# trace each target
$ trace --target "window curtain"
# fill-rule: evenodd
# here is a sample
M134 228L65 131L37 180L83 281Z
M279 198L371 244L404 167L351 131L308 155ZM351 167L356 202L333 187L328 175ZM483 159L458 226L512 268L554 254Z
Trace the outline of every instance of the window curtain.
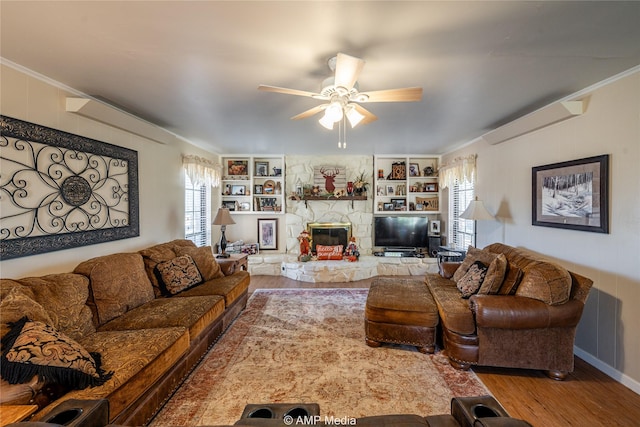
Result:
M194 155L183 155L183 166L193 186L196 187L206 185L213 187L219 187L221 175L221 165L215 163L207 159Z
M456 181L461 183L464 182L474 183L476 179L476 159L477 155L473 154L465 157L459 157L444 165L439 168L439 184L442 189L455 186Z

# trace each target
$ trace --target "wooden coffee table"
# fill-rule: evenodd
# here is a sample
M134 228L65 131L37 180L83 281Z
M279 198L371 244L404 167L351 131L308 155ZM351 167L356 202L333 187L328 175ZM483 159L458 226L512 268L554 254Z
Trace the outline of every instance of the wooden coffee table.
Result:
M38 407L37 405L0 405L0 418L2 426L23 421L27 419L32 414L37 411Z

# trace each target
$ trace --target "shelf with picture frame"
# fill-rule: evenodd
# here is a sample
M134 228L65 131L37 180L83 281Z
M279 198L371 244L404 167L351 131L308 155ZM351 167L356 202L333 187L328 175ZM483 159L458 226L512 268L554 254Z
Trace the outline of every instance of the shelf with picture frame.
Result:
M374 155L374 213L387 214L391 211L395 214L435 214L440 213L440 194L438 182L438 169L441 159L439 155L390 155Z
M222 206L227 206L233 214L244 214L261 213L267 211L277 214L283 214L285 173L285 163L283 155L240 155L230 154L221 156L222 171L221 190L221 200Z

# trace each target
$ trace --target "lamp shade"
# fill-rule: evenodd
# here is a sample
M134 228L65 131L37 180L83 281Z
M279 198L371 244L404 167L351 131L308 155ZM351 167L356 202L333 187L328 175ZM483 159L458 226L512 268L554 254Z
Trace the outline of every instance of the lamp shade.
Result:
M219 208L216 216L212 224L215 225L230 225L235 224L235 222L231 216L229 210L226 208L221 208L223 207Z
M342 120L344 114L342 105L338 102L332 102L325 110L325 115L327 119L333 121L334 123Z
M347 107L346 115L352 128L353 128L363 120L366 117L356 110L356 108L352 105L351 105Z
M468 206L464 212L460 216L460 218L471 220L491 220L495 219L494 215L490 214L485 207L483 202L476 197L476 199L470 202Z
M325 114L320 120L319 118L319 123L324 127L329 130L332 130L334 125L334 123L331 119L331 118L326 115L328 114Z

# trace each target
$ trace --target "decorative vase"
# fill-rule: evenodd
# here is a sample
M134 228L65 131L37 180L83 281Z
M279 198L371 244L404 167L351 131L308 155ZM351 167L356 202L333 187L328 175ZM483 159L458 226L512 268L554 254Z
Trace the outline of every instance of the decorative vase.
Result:
M352 196L354 191L354 186L353 182L349 181L348 183L347 181L347 192L349 196Z

